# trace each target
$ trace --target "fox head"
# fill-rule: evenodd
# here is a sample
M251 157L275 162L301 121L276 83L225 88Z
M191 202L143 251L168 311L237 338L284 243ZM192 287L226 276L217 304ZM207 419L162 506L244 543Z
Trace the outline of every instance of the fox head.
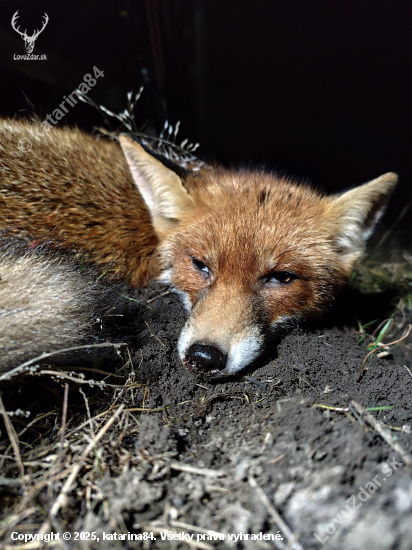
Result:
M397 181L397 174L387 173L372 181L338 195L325 196L310 188L262 171L218 169L205 169L198 173L174 169L149 153L129 137L121 136L120 141L134 180L151 215L153 226L159 240L159 254L162 271L161 279L175 287L190 314L179 338L178 349L181 360L191 371L205 373L215 378L232 375L246 366L262 352L266 334L290 323L322 312L350 275L355 262L363 253L365 244L382 212L389 196Z

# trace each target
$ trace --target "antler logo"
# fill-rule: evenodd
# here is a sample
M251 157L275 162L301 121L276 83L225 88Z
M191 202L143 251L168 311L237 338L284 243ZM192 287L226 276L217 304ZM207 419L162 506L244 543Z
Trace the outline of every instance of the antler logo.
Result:
M16 11L12 18L11 23L13 28L17 33L21 35L25 43L25 48L28 53L32 53L35 45L35 41L47 25L49 18L45 12L44 16L43 27L39 30L33 32L32 36L27 36L27 31L21 32L18 27L15 26L18 18L18 11Z

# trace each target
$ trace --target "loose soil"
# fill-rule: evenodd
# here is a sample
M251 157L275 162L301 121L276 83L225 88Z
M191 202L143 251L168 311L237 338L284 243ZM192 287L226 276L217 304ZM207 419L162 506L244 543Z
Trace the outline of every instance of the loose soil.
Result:
M356 375L367 353L366 342L359 344L353 304L361 305L360 297L345 300L353 324L342 325L347 319L342 311L318 325L294 329L280 338L257 364L237 378L220 382L200 379L186 370L177 357L176 342L186 316L177 296L172 293L159 297L166 290L155 283L145 291L123 290L135 300L150 307L129 300L122 303L109 331L111 340L127 342L133 361L133 369L113 352L109 352L99 370L116 369L117 374L142 385L131 389L87 388L91 418L123 403L130 413L120 422L115 422L85 464L53 522L52 531L95 532L100 541L73 541L54 543L53 548L145 548L255 549L284 548L366 550L410 550L412 546L412 468L408 461L412 455L412 361L405 344L393 348L387 358L370 357L360 381ZM11 545L10 532L37 532L58 495L65 479L55 479L27 500L28 514L16 505L25 496L23 487L4 484L1 505L9 522L11 512L22 515L3 532L3 545ZM20 438L21 452L33 458L33 447L40 433L51 457L57 455L63 390L55 381L46 393L60 411L46 431L28 432ZM3 397L7 410L29 409L27 395L37 384L43 388L44 379L26 375L18 390L18 382L6 385ZM70 384L67 432L87 418L77 384ZM84 428L78 450L68 435L65 454L78 457L108 417ZM154 541L103 540L103 534L153 532ZM356 409L353 400L365 408L378 408L369 412L390 436L392 447ZM3 479L17 477L12 450L7 448L8 459L3 461ZM194 535L192 542L162 540L166 535ZM370 310L361 317L364 323L376 318ZM277 535L284 540L263 540L265 534ZM118 378L107 380L119 385L125 381ZM48 411L43 401L38 413ZM402 334L411 320L404 319ZM36 466L25 466L35 474Z

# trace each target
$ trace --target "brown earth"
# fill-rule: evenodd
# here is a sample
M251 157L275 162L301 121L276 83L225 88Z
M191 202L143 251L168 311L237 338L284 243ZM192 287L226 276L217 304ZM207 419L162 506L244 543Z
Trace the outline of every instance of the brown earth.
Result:
M358 316L361 298L345 299L347 318L338 310L339 325L334 317L315 327L296 328L281 338L255 367L237 378L217 383L198 379L181 365L174 348L186 315L176 295L170 293L147 304L152 310L127 300L118 310L125 316L110 328L112 341L127 341L132 352L135 374L132 380L143 384L135 390L116 390L116 407L122 402L130 410L127 424L114 424L112 442L103 445L100 469L95 468L88 499L84 498L87 482L80 476L55 520L52 531L95 532L100 541L73 541L57 544L56 548L204 548L232 548L259 549L272 548L370 550L412 549L412 462L408 464L412 453L412 361L405 344L392 348L389 357L371 357L359 382L356 375L367 353L366 342L359 344L355 324L342 325L348 318ZM27 524L41 525L61 488L61 481L56 486L39 490L29 504L35 508L19 525L3 531L3 545L10 544L10 532L37 532ZM25 378L18 396L15 383L7 386L3 398L9 411L18 406L27 409L27 383ZM88 391L92 418L113 404L113 394L107 389L98 395L95 388ZM2 496L3 518L7 518L24 494L24 489L6 486ZM352 400L364 407L391 407L369 412L390 435L390 446L356 409ZM156 539L142 542L103 540L103 533L152 533ZM166 291L156 283L146 291L124 291L134 299L144 303ZM80 412L78 386L71 384L68 418ZM115 355L108 354L103 369L117 368L117 373L126 374ZM50 426L42 444L56 445L58 426ZM162 540L162 535L194 535L192 542ZM4 478L16 475L11 458L2 462ZM378 318L369 310L362 312L363 323ZM57 386L46 395L58 392L57 407L61 407L62 387ZM284 540L251 540L276 533ZM248 534L247 540L234 540L240 533ZM77 453L70 440L66 452ZM399 334L404 333L408 322L405 318ZM38 381L30 377L30 391ZM155 412L131 411L143 407Z

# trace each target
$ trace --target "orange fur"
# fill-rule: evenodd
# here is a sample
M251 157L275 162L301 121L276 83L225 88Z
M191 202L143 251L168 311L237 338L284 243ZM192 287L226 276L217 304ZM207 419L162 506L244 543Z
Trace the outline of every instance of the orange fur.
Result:
M153 231L149 214L133 181L120 148L116 142L95 138L77 130L55 128L46 133L40 125L10 120L0 121L0 230L6 229L14 235L31 237L34 243L52 242L69 251L80 251L84 259L109 269L114 276L119 275L133 286L143 285L156 275L157 264L154 257L158 240ZM19 141L28 139L33 146L26 152L19 149Z

